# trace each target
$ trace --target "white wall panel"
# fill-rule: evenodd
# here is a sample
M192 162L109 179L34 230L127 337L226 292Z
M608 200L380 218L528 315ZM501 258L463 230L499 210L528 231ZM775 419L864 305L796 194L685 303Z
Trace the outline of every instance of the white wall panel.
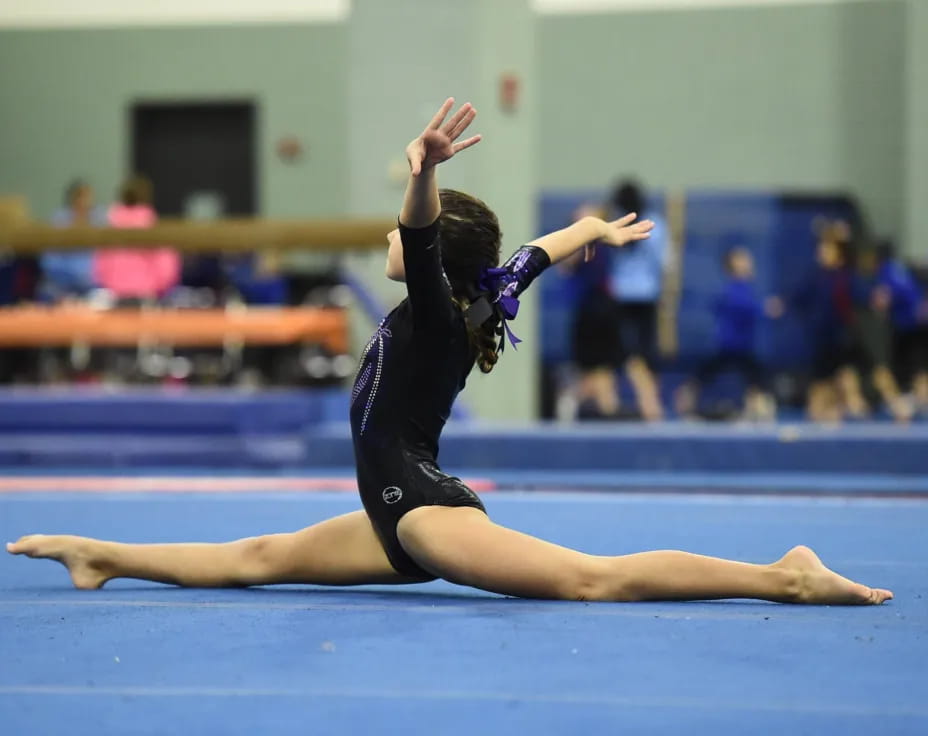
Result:
M0 0L0 28L42 28L148 26L243 23L260 22L271 23L290 22L332 22L346 19L350 10L350 0L164 0L130 3L120 0Z
M685 9L694 10L723 7L742 7L746 8L778 5L782 6L793 5L833 4L865 1L863 0L532 0L533 9L540 14L564 15L632 11L676 10Z

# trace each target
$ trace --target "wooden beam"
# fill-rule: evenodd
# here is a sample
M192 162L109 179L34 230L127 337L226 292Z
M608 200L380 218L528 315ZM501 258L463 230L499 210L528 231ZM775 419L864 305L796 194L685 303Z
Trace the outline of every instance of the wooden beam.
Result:
M35 223L0 226L0 248L25 253L37 253L48 249L60 250L108 247L173 247L185 252L249 252L269 248L331 251L336 250L377 250L386 248L386 234L396 226L395 220L384 218L358 219L280 220L250 219L229 219L206 222L172 219L161 220L156 226L144 229L123 229L80 226L61 228Z

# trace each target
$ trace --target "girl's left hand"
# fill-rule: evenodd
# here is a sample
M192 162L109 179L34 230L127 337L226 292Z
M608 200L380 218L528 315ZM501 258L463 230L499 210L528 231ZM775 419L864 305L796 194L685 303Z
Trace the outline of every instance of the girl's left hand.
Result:
M630 242L642 240L648 238L654 226L654 222L650 220L644 220L634 223L637 213L630 213L619 219L611 222L604 222L603 234L598 241L615 246L623 246Z
M454 98L448 98L421 134L407 146L406 152L411 174L415 176L451 158L458 152L474 145L481 140L481 135L476 135L457 143L455 142L475 118L477 112L470 103L466 103L445 123L444 119L454 104Z

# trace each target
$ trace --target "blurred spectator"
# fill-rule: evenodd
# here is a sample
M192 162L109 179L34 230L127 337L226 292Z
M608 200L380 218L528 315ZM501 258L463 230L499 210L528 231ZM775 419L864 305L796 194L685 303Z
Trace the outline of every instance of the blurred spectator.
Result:
M43 300L54 302L84 297L95 285L93 270L93 253L89 250L44 251L40 259L41 272L40 295ZM56 227L82 226L104 227L107 223L105 214L100 208L95 206L93 189L85 180L77 179L66 188L63 207L53 214L51 221Z
M856 305L855 324L864 358L864 366L869 368L868 378L882 403L897 421L905 422L911 420L913 413L912 404L903 397L891 368L893 332L890 314L891 294L879 284L879 265L877 251L870 246L861 249L857 255L856 278L860 281L856 292L863 295Z
M904 263L896 257L893 245L889 240L881 242L877 248L876 299L886 304L892 331L892 363L895 376L901 385L911 392L917 409L922 412L928 410L928 320L924 320L921 311L925 296L914 276Z
M768 420L775 417L776 408L767 386L768 382L764 369L756 354L755 343L757 324L764 316L775 319L783 314L783 303L778 297L770 297L762 302L754 288L755 271L753 255L745 247L737 247L725 253L724 267L729 279L713 305L717 337L717 353L699 368L694 378L686 382L678 389L675 399L677 413L685 416L693 414L698 409L700 388L710 384L725 370L735 371L746 386L744 408L747 419Z
M612 419L618 416L619 404L617 382L617 373L622 367L622 362L617 306L609 291L610 249L593 246L587 252L581 251L560 264L561 271L570 273L577 306L572 328L572 341L573 359L580 373L577 391L578 419ZM574 222L590 215L604 219L607 215L602 207L584 205L574 213Z
M610 278L610 290L617 304L621 347L624 366L635 393L641 415L648 420L658 420L664 416L653 371L656 363L657 311L663 288L664 273L671 255L666 224L661 216L648 208L642 189L635 181L623 181L614 189L612 204L619 217L634 211L642 219L649 218L656 223L648 239L631 243L624 247L613 251Z
M281 260L279 254L273 251L266 251L257 255L249 257L235 264L232 269L231 280L241 295L246 304L283 306L287 303L288 293L288 284L286 279L281 273Z
M864 250L862 263L857 263L851 241L852 233L848 223L837 221L820 226L817 253L818 269L791 302L805 315L814 347L812 378L808 396L808 415L814 421L839 421L845 417L862 418L868 414L869 408L862 391L860 374L866 374L896 419L902 421L909 419L911 412L899 393L888 367L888 353L881 313L885 308L885 300L873 287L874 270L870 263L870 253Z
M94 262L94 274L98 283L113 293L118 299L145 300L160 298L178 283L180 275L181 259L175 250L164 247L139 249L110 248L97 252ZM119 202L110 207L107 217L110 226L121 228L145 228L153 226L157 220L157 215L151 205L151 185L145 177L133 176L122 186Z
M0 307L17 305L22 302L35 300L38 280L38 264L36 257L8 255L0 251ZM37 353L34 349L20 348L9 348L0 346L0 383L10 383L29 382L37 371Z
M856 368L861 362L861 353L854 329L855 309L855 283L851 260L852 256L849 229L843 225L826 224L819 229L816 253L817 269L790 301L790 306L795 306L805 319L813 345L812 378L808 393L807 408L809 418L815 421L839 421L847 411L854 416L862 416L868 411L860 389L859 375Z

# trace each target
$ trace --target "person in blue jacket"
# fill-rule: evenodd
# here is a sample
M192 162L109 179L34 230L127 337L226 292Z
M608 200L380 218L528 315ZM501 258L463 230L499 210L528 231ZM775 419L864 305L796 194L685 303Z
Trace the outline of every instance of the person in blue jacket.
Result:
M745 387L744 411L747 417L755 419L772 419L775 414L775 405L769 391L764 368L756 353L756 337L759 324L765 318L779 318L783 312L783 302L777 297L769 297L763 301L756 291L754 259L750 251L742 246L728 250L724 257L724 266L728 279L713 305L717 339L716 353L698 369L694 377L679 388L675 398L677 412L683 415L691 415L699 404L699 388L710 384L721 372L730 371L739 374Z
M895 250L891 241L885 240L877 248L876 298L886 304L888 315L892 330L892 362L896 377L902 386L910 390L917 409L923 412L928 410L928 319L926 298L921 287L905 264L895 256Z
M42 277L40 288L41 299L55 303L81 299L96 286L93 274L93 254L91 250L68 249L63 251L48 250L42 254L40 262ZM53 214L51 221L57 228L81 225L105 227L107 223L105 211L95 205L93 188L86 180L76 179L66 187L63 206Z

